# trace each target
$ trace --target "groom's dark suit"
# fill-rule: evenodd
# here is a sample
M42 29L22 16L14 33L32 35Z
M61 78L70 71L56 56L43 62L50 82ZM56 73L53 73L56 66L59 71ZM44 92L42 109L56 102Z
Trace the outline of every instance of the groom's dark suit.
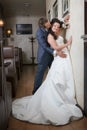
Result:
M37 59L38 63L37 70L34 83L33 95L35 93L38 88L39 88L42 83L43 78L45 70L46 70L49 65L49 68L51 64L53 59L53 51L54 51L49 45L47 42L47 37L46 39L47 35L47 31L43 28L39 27L36 34L36 37L38 41L38 46Z

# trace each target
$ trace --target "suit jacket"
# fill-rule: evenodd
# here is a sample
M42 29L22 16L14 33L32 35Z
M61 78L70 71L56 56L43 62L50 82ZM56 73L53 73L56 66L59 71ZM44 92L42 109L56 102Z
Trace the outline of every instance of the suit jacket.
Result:
M52 58L53 54L53 50L54 51L49 45L47 42L47 31L43 28L38 28L37 32L36 33L36 37L38 41L38 46L37 59L38 63L43 61L44 62L49 62L46 60L50 60L48 59Z

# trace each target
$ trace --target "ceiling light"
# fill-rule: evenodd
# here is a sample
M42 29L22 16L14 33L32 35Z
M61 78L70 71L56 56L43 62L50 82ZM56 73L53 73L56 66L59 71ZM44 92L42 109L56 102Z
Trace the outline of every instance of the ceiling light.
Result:
M25 2L24 5L25 7L29 7L31 5L27 2Z

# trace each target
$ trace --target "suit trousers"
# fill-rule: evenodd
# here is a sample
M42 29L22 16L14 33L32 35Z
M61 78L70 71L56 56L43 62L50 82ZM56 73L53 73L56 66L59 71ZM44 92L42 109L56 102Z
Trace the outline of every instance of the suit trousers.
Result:
M42 62L38 63L37 68L37 70L34 83L34 88L32 94L34 94L41 85L43 80L44 74L47 68L49 67L49 69L53 60L53 55L51 58L50 56L49 62L47 61L43 62L45 63Z

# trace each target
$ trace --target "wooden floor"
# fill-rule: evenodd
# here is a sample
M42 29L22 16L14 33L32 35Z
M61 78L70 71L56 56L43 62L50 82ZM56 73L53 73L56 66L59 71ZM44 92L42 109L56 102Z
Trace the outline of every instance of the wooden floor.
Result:
M39 125L33 124L26 122L21 121L16 119L11 116L10 116L8 124L8 129L6 130L87 130L87 118L85 117L82 119L78 121L75 121L67 125L63 126L59 126L45 125ZM16 98L22 97L24 96L31 95L33 87L33 83L35 74L36 68L35 66L27 66L26 68L25 66L20 80L19 81L17 88Z

